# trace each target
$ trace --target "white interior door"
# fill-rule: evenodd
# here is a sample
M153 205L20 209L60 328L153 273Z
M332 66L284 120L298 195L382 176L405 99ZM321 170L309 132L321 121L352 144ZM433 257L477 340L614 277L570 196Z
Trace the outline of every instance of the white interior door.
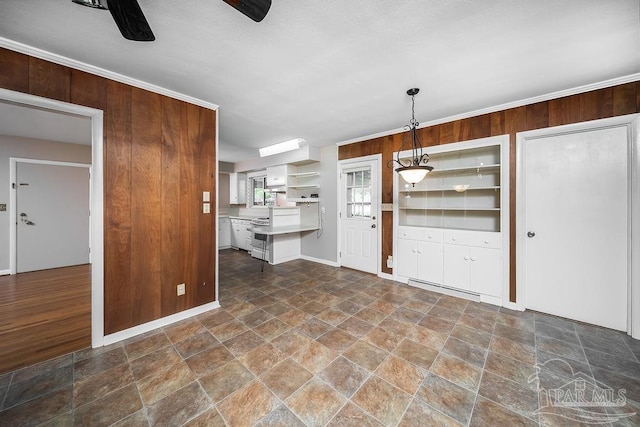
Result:
M628 266L628 244L630 230L628 224L628 135L626 126L615 127L548 136L527 140L522 145L524 172L524 212L522 233L528 235L523 240L525 303L527 308L620 330L627 330Z
M90 208L89 193L89 166L71 166L56 164L16 162L16 268L18 273L89 263L89 231L90 223L89 212Z
M341 234L341 265L347 267L375 274L378 272L378 173L376 160L366 162L345 164L341 166L341 177L340 181L341 189L340 226Z

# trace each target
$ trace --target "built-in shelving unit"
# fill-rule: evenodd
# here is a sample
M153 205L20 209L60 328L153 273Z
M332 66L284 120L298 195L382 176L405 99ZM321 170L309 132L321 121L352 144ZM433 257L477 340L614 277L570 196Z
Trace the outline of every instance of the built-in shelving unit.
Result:
M318 195L320 186L317 181L317 177L321 174L317 171L312 171L300 172L290 171L287 175L287 202L304 203L318 203L318 197L311 197L312 193Z
M405 182L398 174L394 174L394 238L394 277L419 287L501 305L503 301L503 295L508 295L504 284L508 283L508 258L503 256L508 249L508 136L500 136L427 148L433 169L425 179L414 186ZM410 156L412 152L401 152L399 157Z
M451 228L481 231L500 231L501 183L501 155L500 145L486 146L432 154L430 163L434 168L423 181L413 186L399 179L398 184L398 204L400 225L439 228Z

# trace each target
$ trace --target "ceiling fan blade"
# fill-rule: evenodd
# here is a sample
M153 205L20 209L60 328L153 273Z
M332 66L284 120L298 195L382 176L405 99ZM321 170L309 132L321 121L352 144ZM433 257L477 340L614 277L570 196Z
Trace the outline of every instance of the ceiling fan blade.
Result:
M126 39L136 41L154 41L155 37L137 1L135 0L108 0L108 8L121 33Z
M248 17L256 22L261 22L264 18L268 12L271 6L271 0L222 0Z

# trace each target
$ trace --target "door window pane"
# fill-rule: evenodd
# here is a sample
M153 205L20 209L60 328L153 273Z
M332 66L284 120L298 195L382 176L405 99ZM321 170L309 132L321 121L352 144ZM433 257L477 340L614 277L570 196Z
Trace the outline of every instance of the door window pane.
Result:
M369 169L360 171L346 172L346 178L347 218L359 218L366 219L371 218L371 171Z

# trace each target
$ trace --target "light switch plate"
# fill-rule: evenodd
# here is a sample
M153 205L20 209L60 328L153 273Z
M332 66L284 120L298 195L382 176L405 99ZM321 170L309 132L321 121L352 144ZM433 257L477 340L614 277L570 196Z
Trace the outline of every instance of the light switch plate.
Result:
M210 203L203 203L203 213L205 214L209 214L210 212Z
M208 191L204 191L203 194L203 202L210 202L210 192Z

